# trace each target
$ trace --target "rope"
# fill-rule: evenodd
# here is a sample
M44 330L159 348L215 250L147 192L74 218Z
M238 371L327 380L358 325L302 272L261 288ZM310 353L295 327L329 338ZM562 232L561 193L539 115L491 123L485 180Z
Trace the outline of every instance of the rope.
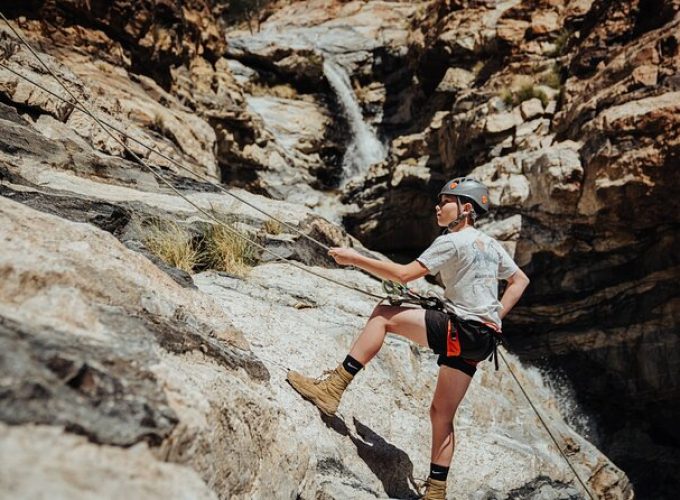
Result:
M567 463L576 478L591 500L595 500L593 495L574 467L571 462L558 443L558 441L549 428L547 424L526 392L505 358L501 350L497 351L508 370L519 387L524 396L539 419L541 423L562 456Z
M182 169L207 182L252 208L278 222L318 245L326 250L331 249L327 246L290 225L272 216L205 177L190 170L156 149L147 145L128 135L111 124L103 122L92 113L68 88L31 47L11 24L1 11L0 16L11 30L22 43L66 92L70 95L74 102L70 102L29 78L22 75L0 62L0 66L57 98L86 114L100 126L113 140L117 142L140 164L152 173L157 179L170 188L173 192L211 220L224 227L231 233L273 256L278 260L284 261L300 270L338 285L381 300L386 298L320 274L291 261L245 236L227 225L186 197L168 181L148 165L119 138L112 134L109 128L165 159ZM596 500L581 478L560 446L541 415L531 400L505 358L503 354L499 351L501 358L560 453L591 500ZM266 360L283 368L282 364L267 358Z
M0 16L11 30L44 68L71 97L79 109L86 114L100 126L102 130L125 149L129 155L172 191L201 213L217 224L222 226L230 233L242 239L279 260L286 262L296 268L315 276L335 284L381 300L383 297L354 286L344 283L311 270L290 260L252 240L224 223L185 196L167 180L148 165L118 137L113 134L102 121L98 118L80 101L33 49L11 24L1 11ZM330 249L319 242L315 242L326 249ZM305 235L296 229L298 233ZM6 64L1 66L7 68ZM13 75L17 73L12 71ZM266 213L258 209L262 213Z
M198 172L193 171L173 158L161 152L154 146L150 146L130 135L113 124L102 119L99 120L108 127L117 132L127 139L168 161L180 169L209 184L226 194L277 222L324 249L328 251L330 247L298 229L292 225L266 212L250 202L239 196L231 192L219 184L214 182L207 176ZM26 76L19 73L0 61L0 66L65 103L86 114L90 114L88 110L84 108L71 92L61 83L45 64L30 47L27 43L10 23L1 11L0 16L10 28L15 35L27 46L32 53L59 83L77 102L71 101L57 94L35 81Z

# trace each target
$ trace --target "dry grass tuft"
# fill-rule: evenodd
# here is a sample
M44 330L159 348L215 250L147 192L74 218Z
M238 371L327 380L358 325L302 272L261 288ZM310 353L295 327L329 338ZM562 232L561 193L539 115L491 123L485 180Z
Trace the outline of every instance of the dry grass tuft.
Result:
M253 245L235 234L235 232L243 235L248 236L231 225L226 225L230 228L225 227L225 225L212 225L205 234L203 243L204 247L204 261L208 267L231 274L242 277L248 274L250 270L257 262L257 248Z
M167 221L153 220L143 230L143 237L144 243L147 249L168 264L172 266L187 272L191 272L201 261L200 253L194 245L192 236L188 231L176 223Z
M571 35L570 31L566 29L562 29L557 36L554 42L555 46L554 50L551 53L547 54L550 57L558 57L562 55L566 52L568 40Z
M549 70L541 74L539 80L541 84L548 86L557 90L560 90L562 85L561 72L560 66L558 64L554 64Z
M277 221L273 219L267 219L263 224L263 228L266 233L272 235L276 235L280 234L283 230L282 224Z
M542 103L544 107L548 105L549 99L545 92L537 87L533 84L526 84L515 90L505 89L499 94L507 106L515 106L527 100L534 98L538 98Z

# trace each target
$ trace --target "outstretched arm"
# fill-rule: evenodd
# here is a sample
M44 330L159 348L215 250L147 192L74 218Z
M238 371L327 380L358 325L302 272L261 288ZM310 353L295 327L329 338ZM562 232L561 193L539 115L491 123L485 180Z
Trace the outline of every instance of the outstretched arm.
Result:
M338 264L345 265L353 265L362 269L380 278L399 282L404 284L424 276L428 273L428 269L416 260L408 264L400 264L389 261L387 262L367 257L360 254L353 249L343 248L333 248L329 251L329 255L333 257Z
M518 269L513 275L508 278L508 285L505 290L501 299L502 309L500 313L501 320L506 316L519 300L527 287L530 281L524 272Z

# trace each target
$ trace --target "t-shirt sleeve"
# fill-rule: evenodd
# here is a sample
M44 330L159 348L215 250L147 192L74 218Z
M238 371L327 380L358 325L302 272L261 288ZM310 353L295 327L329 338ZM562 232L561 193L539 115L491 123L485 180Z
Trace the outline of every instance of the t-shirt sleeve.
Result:
M499 257L498 279L504 280L508 278L514 274L519 268L503 247L497 241L496 244L499 253Z
M455 244L451 239L439 236L416 260L425 266L428 270L430 274L435 275L449 262L457 257L457 250Z

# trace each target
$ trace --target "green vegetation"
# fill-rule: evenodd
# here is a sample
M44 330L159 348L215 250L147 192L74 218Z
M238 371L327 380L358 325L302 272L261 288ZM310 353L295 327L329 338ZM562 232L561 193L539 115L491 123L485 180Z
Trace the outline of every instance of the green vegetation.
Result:
M274 2L271 0L230 0L221 6L221 16L227 24L231 24L243 22L247 22L251 35L255 28L259 33L260 29L260 24L263 20L262 15L268 6Z
M548 86L559 91L562 85L561 76L560 66L558 64L554 64L551 69L546 72L542 73L539 78L539 82L544 85Z
M566 50L568 40L572 32L566 29L562 29L557 36L554 42L555 46L554 50L547 54L549 57L557 57L563 55Z
M515 105L515 100L512 91L508 88L504 88L500 94L500 96L504 103L509 107L511 107Z

